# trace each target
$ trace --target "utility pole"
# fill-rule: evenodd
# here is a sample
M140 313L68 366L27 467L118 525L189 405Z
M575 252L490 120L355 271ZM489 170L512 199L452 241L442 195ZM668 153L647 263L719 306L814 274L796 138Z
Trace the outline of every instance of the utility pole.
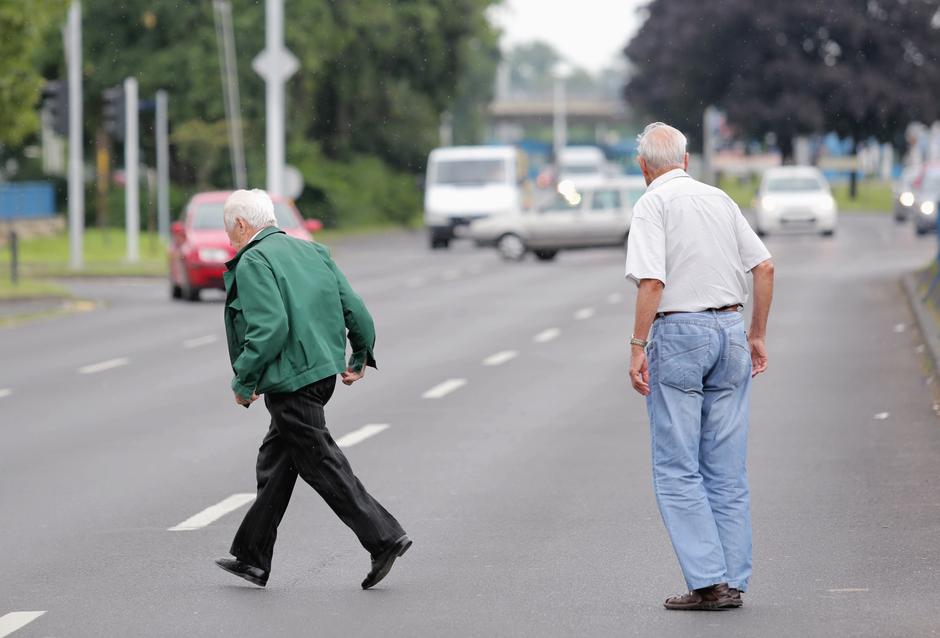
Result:
M159 235L165 240L169 240L170 215L169 206L169 154L168 131L168 100L167 91L159 90L156 94L156 157L157 179L157 210Z
M76 271L83 269L84 198L82 125L83 121L82 96L82 71L81 8L80 0L73 0L69 10L66 32L66 57L69 99L68 198L69 250L69 266L71 270Z
M284 46L284 0L266 0L266 47L253 61L253 68L266 82L266 160L267 190L273 194L284 194L285 136L285 83L299 68L298 60Z
M235 189L245 189L247 182L247 176L240 109L240 97L234 39L231 17L231 3L227 0L214 0L214 12L219 53L222 84L227 126L230 140L230 151Z
M570 72L570 66L563 62L558 64L554 70L553 130L553 148L556 180L562 171L560 163L562 152L567 145L566 87L567 76Z
M125 213L126 239L126 258L129 263L139 263L139 236L140 222L139 199L139 123L138 100L138 84L136 78L126 78L124 82L125 110Z

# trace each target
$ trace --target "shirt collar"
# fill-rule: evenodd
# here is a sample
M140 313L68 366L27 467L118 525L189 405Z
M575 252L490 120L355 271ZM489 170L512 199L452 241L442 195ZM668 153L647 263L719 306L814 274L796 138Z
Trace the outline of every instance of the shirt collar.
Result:
M680 168L675 168L661 175L651 182L646 190L651 190L663 184L676 178L685 177L690 177L690 175L684 170Z
M259 241L272 234L279 233L284 233L284 231L273 225L260 229L236 254L232 259L226 262L226 266L229 271L234 270L234 268L244 252L257 241Z

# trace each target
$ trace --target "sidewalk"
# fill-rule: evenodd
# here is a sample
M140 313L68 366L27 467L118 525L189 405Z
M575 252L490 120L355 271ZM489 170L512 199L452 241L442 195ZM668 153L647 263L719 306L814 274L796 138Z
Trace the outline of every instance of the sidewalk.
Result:
M935 373L940 371L940 280L934 282L934 278L938 276L936 262L922 269L906 274L902 278L902 284L927 347ZM929 290L932 283L935 283L933 290Z

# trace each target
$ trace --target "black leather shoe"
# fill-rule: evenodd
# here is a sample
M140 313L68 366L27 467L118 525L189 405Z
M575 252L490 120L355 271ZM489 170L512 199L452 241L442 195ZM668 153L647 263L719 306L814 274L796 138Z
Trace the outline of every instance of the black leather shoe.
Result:
M242 578L253 584L261 587L265 587L268 579L268 573L261 569L231 558L221 558L214 561L218 566L226 571Z
M371 570L361 584L363 589L369 589L378 583L387 575L395 561L396 558L402 556L411 546L412 542L407 535L403 535L389 546L389 547L372 558L372 563Z

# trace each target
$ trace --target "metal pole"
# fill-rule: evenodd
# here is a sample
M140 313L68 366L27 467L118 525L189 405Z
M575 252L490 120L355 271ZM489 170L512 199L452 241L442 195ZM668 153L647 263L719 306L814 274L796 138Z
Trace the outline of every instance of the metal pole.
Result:
M231 3L227 0L215 0L214 7L217 18L216 23L223 91L223 97L225 104L226 118L230 141L230 150L234 185L238 190L246 187L247 179L242 126L240 114L240 98L234 37L231 16Z
M13 285L18 285L18 236L15 230L11 226L9 239L11 250L11 281Z
M156 92L156 155L157 177L157 203L158 233L165 240L169 240L170 215L169 206L169 155L168 132L168 99L167 92L162 89Z
M560 158L563 150L567 145L566 101L565 78L560 74L555 78L554 89L553 130L553 150L555 158L556 174L556 178L560 173Z
M136 78L126 78L124 82L125 100L125 216L126 236L126 258L129 263L139 263L139 236L140 222L139 199L139 139L138 84Z
M84 194L83 173L83 140L82 75L81 4L79 0L73 0L68 15L66 56L69 98L68 200L69 250L69 268L75 271L83 269Z
M266 48L253 60L253 68L266 81L266 158L267 190L272 193L284 194L285 139L285 93L284 86L288 78L295 73L299 65L297 59L284 48L284 7L283 0L266 0Z

